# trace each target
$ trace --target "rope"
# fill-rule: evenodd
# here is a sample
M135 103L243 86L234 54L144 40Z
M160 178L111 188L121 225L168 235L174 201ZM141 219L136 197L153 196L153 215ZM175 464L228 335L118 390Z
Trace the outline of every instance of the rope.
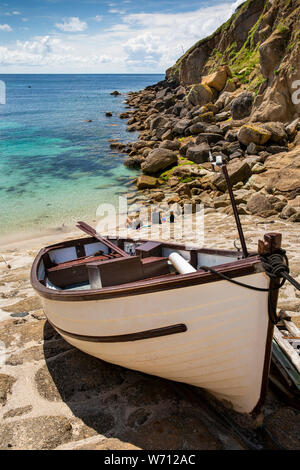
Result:
M261 288L243 283L230 278L224 274L219 272L212 268L207 266L199 266L202 270L213 273L222 279L226 280L231 283L251 290L262 292L269 292L268 299L268 312L270 320L275 326L281 319L276 313L276 305L272 298L272 292L278 290L288 281L298 290L300 290L300 284L295 279L290 276L289 265L288 259L284 250L278 250L278 252L270 255L261 255L261 260L266 273L270 279L270 283L269 288ZM275 280L282 279L278 286L274 287Z

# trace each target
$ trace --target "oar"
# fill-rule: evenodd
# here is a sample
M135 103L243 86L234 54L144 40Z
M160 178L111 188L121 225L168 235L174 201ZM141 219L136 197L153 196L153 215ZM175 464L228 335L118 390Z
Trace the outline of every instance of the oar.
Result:
M98 234L94 228L90 226L86 223L82 221L77 222L77 227L89 235L97 239L113 251L119 254L123 257L130 257L130 255L107 239Z

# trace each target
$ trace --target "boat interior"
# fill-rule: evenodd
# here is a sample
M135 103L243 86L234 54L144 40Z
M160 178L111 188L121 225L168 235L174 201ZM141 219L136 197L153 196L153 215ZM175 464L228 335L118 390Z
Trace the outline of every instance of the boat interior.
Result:
M196 272L203 265L213 267L232 263L242 258L241 252L220 250L188 248L175 244L143 240L115 239L109 238L109 244L103 243L92 237L65 242L46 248L41 256L37 269L37 278L39 282L49 289L69 291L88 290L140 282L147 280L163 278ZM179 260L184 266L183 272L180 266L173 263L170 259L175 252L179 256ZM114 250L114 246L123 251L124 255Z

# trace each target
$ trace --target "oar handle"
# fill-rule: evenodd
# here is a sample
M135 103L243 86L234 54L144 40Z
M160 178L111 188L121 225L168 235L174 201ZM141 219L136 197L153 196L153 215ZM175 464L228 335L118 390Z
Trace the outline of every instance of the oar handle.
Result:
M95 229L84 222L80 221L79 221L77 225L78 228L89 235L97 239L113 251L119 254L123 257L130 257L130 255L123 250L117 246L115 245L106 238L102 237L101 235L97 233Z

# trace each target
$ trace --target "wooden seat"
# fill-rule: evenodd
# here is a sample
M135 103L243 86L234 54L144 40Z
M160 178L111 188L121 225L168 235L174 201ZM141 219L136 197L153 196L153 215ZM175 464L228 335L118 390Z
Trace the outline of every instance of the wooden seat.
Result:
M120 258L120 255L116 254L111 255L103 255L87 257L82 258L58 264L57 266L51 267L47 269L47 276L50 282L56 286L62 288L64 288L70 285L83 283L88 281L87 264L93 262L104 262L108 260L113 259Z
M53 272L58 271L62 269L70 267L77 266L95 261L105 261L111 259L119 258L121 256L118 254L111 254L109 255L100 255L96 256L84 257L73 260L67 262L61 263L53 267L48 268L48 272Z
M145 243L144 243L136 248L136 255L138 255L142 258L155 257L161 257L162 255L162 248L163 244L159 242L149 241Z
M93 289L130 283L133 282L162 275L169 274L169 268L167 258L152 257L141 259L137 256L133 256L129 258L122 258L100 262L87 263L88 275L92 290Z

